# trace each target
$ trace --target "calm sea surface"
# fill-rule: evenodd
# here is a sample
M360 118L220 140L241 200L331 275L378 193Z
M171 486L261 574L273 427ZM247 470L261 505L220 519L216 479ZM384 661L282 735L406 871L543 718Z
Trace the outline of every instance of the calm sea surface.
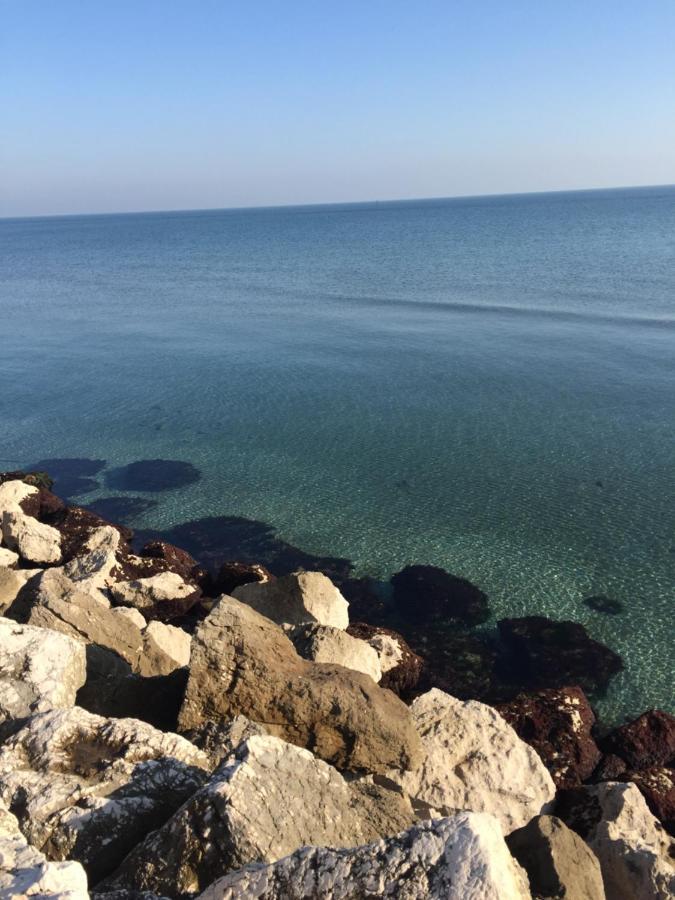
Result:
M106 473L135 460L161 458L191 461L202 473L198 482L151 496L157 505L135 514L134 526L167 528L200 517L225 514L269 522L283 539L311 553L349 557L357 573L386 578L409 562L438 564L477 583L489 595L495 618L532 612L576 620L623 656L627 666L603 703L604 714L617 717L657 704L673 710L673 624L675 569L675 187L340 206L0 220L0 468L18 467L49 456L103 458L108 464L81 502L120 494ZM581 600L601 593L624 603L621 615L593 612Z

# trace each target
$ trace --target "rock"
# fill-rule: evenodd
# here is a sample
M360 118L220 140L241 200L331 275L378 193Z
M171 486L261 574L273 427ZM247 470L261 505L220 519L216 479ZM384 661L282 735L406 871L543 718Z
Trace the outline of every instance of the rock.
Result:
M464 813L454 817L418 824L399 835L354 849L332 849L314 846L301 848L291 855L269 865L253 864L219 879L200 895L198 900L353 900L369 897L388 897L400 900L526 900L530 895L525 874L509 854L497 822L489 816L481 813Z
M6 900L34 897L43 900L88 900L87 881L86 873L78 862L48 862L43 854L29 844L20 831L16 817L9 812L4 804L0 800L0 897Z
M195 559L186 551L169 543L156 539L145 544L140 553L141 557L159 561L164 564L162 571L172 572L178 575L186 582L200 587L207 574L199 565Z
M19 569L15 570L7 568L0 567L0 616L8 611L14 603L27 582L37 575L38 575L44 570L38 569Z
M51 524L50 519L65 510L65 503L60 498L44 487L39 487L37 493L33 494L21 501L20 506L25 513L38 519L39 521Z
M97 644L113 651L133 666L137 665L143 641L140 629L128 620L116 615L93 596L83 591L59 569L47 570L28 587L30 592L28 620L29 624L62 632L87 643Z
M373 626L360 622L350 624L347 633L369 643L378 655L382 676L380 682L381 686L389 689L406 700L412 698L420 680L424 665L424 660L412 651L402 635L392 630L379 626Z
M325 663L334 663L370 676L375 682L379 682L382 676L378 654L372 646L340 629L313 623L293 627L287 632L297 651L304 659Z
M110 590L113 599L116 603L133 607L141 611L146 618L166 621L184 614L199 600L202 593L191 584L187 584L177 573L165 572L148 577L114 584Z
M55 529L26 514L18 506L4 511L2 517L2 530L4 542L10 550L14 550L24 559L32 563L41 564L59 563L61 556L61 540L60 533Z
M120 535L120 541L117 549L117 553L121 559L129 552L128 543L134 534L130 529L112 524L94 513L81 507L70 506L50 518L49 523L60 532L61 538L64 564L88 552L87 547L89 540L95 532L102 528L113 527Z
M179 718L179 728L183 731L198 727L209 720L218 722L241 714L263 723L270 733L312 750L316 755L341 768L381 773L390 768L413 768L419 760L420 745L408 710L395 695L378 687L369 677L334 665L309 662L300 658L280 627L239 601L224 595L193 636L189 680Z
M366 622L379 626L388 626L390 617L389 610L385 601L387 591L389 586L370 577L361 578L344 578L339 581L340 591L349 604L349 613L351 621Z
M522 618L503 619L498 622L499 633L510 652L509 668L516 674L516 680L535 688L559 688L568 685L578 685L588 694L600 694L605 691L611 678L623 668L621 658L609 648L590 638L583 625L570 621L556 621L540 616L530 616Z
M19 554L4 547L0 547L0 568L12 568L18 564L19 560Z
M491 704L506 699L505 694L512 694L497 669L498 654L492 639L486 635L461 632L437 625L422 631L410 633L411 647L424 658L425 667L417 690L421 692L435 687L462 700L477 699Z
M601 754L592 736L592 729L595 724L595 715L583 691L577 687L544 690L531 694L521 694L512 701L497 707L500 714L514 729L519 737L535 749L548 769L557 787L572 787L585 781L591 776L599 762Z
M601 747L607 753L620 757L626 764L626 768L635 771L662 766L675 766L675 717L663 711L654 709L644 713L635 720L612 731L601 741Z
M597 858L581 838L558 818L551 816L537 816L525 826L513 832L505 839L512 854L527 873L531 889L536 896L542 898L564 898L568 900L604 900L605 894L600 866Z
M37 487L29 485L19 479L13 479L0 482L0 520L5 511L14 510L18 505L20 508L23 502L37 496L39 492ZM24 473L17 473L21 475Z
M149 890L174 896L204 890L215 878L252 861L271 862L305 845L353 846L378 837L365 817L363 801L337 771L308 752L270 736L253 736L240 745L232 756L202 789L191 798L163 827L145 839L99 889Z
M475 701L462 702L434 688L415 700L409 708L422 741L424 758L421 766L413 772L389 772L389 778L400 786L420 812L435 811L444 816L463 810L491 813L499 820L505 834L524 825L534 816L547 811L556 791L550 775L534 750L522 741L511 727L494 709Z
M105 590L116 581L113 573L118 563L116 555L120 547L121 537L119 531L111 526L102 526L92 530L80 550L80 555L71 559L63 568L64 574L79 585L82 590L90 593L101 590Z
M11 472L0 472L0 485L4 484L9 481L21 481L28 485L38 487L43 487L48 489L52 489L53 483L46 472L32 472L15 471Z
M132 623L142 631L145 629L148 624L142 614L137 610L131 607L112 607L111 611L114 615Z
M56 708L70 707L74 704L77 690L84 684L86 669L85 651L82 644L65 635L45 629L22 625L8 619L0 618L0 722L14 718L19 718Z
M251 607L264 616L279 624L298 624L313 622L345 630L349 624L348 611L348 604L339 591L327 577L319 572L297 572L271 581L249 583L236 588L232 593L235 598Z
M250 564L234 561L230 561L222 564L214 581L213 590L213 596L224 594L232 595L236 588L250 583L271 581L275 578L265 567L259 564Z
M244 716L239 715L228 721L218 723L214 722L206 722L199 727L183 733L188 740L200 749L204 751L209 759L211 769L215 769L223 762L234 753L241 743L254 736L263 736L268 734L263 725L251 721Z
M645 799L650 810L671 836L675 836L675 772L674 768L658 767L653 767L639 772L630 772L622 775L620 780L634 783L638 788Z
M35 715L0 747L0 796L18 818L21 831L30 843L41 848L51 860L75 859L83 864L93 884L111 871L148 832L161 826L203 783L208 762L203 753L179 736L160 732L134 719L104 719L76 708Z
M153 621L148 624L143 633L143 646L137 668L138 673L144 676L167 675L174 670L188 665L190 660L190 652L191 640L190 635L181 629L158 621Z
M572 789L561 794L557 806L557 814L585 840L600 862L607 900L671 900L675 893L675 873L672 844L659 824L649 811L644 799L634 784L603 783L598 785Z
M392 577L391 582L394 592L394 602L398 613L416 624L439 620L453 620L464 625L474 626L486 621L489 616L488 598L481 590L467 580L453 575L438 567L422 565L408 566Z

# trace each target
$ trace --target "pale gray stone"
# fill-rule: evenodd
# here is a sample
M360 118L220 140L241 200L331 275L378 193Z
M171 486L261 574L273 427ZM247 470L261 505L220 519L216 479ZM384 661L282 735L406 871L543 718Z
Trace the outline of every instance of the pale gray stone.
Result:
M4 542L8 548L18 553L23 559L36 564L58 563L61 558L61 535L58 530L25 514L19 506L4 510L2 517L2 530Z
M145 676L166 675L178 668L188 666L190 659L191 638L189 634L180 628L158 621L154 621L149 623L143 632L143 646L137 668L138 673Z
M297 651L303 658L322 663L334 663L370 676L376 682L380 681L382 674L378 655L375 649L366 642L350 635L343 629L312 623L293 627L287 632Z
M349 625L348 604L340 592L326 576L319 572L298 572L269 581L249 583L236 588L233 592L234 597L278 624L300 624L308 622L315 622L344 630Z

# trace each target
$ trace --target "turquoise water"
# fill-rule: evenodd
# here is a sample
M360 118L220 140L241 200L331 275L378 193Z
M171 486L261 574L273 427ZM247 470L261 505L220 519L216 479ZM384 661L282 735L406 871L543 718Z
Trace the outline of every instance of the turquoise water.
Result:
M673 709L672 617L675 579L675 188L645 189L337 206L32 219L0 221L1 469L50 457L84 456L108 461L97 488L79 498L84 502L121 493L105 482L106 472L136 460L157 457L190 461L202 472L199 482L151 496L157 505L135 516L134 526L167 528L189 519L224 514L257 519L276 527L278 536L309 552L350 558L357 573L386 578L409 562L432 563L473 580L488 593L495 617L533 612L576 619L625 658L626 667L603 702L603 713L614 717L657 705ZM624 603L624 613L612 616L590 610L581 599L603 593Z

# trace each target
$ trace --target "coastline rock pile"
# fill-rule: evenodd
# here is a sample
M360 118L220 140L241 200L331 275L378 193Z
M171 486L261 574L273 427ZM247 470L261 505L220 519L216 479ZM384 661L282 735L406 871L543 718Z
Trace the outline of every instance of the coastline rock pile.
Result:
M595 682L606 680L618 665L611 651L562 622L550 627L533 618L501 624L527 669L531 689L493 707L474 697L454 697L429 678L429 664L399 632L379 622L350 621L348 601L325 573L298 571L275 577L261 565L226 560L213 575L182 549L155 539L136 550L131 531L56 498L45 475L13 472L0 475L0 897L203 900L397 897L490 900L566 897L570 900L664 900L675 895L672 831L675 718L655 710L601 737L582 680L541 687L538 671L556 655L556 679L582 672L564 641L591 648ZM426 566L410 566L393 582L413 639L448 617L462 629L485 621L488 598L468 582Z

